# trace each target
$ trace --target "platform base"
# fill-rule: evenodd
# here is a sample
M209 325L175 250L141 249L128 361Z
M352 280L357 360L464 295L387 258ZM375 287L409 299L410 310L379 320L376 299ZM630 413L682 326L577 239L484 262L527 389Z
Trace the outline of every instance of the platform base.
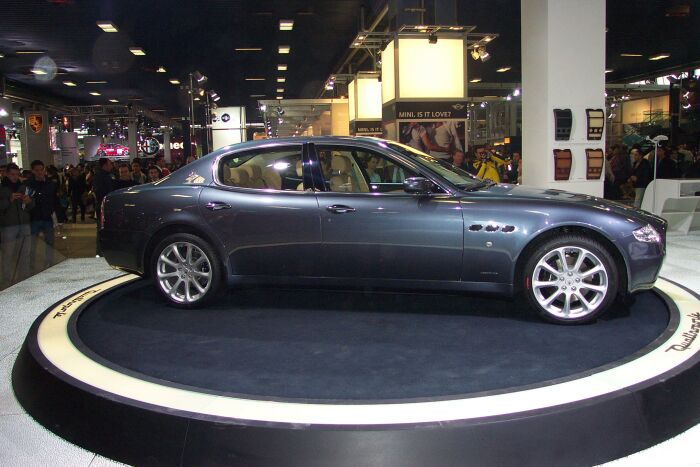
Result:
M700 377L697 335L700 329L700 301L693 293L669 281L659 280L655 299L644 303L660 303L667 318L659 334L630 355L577 373L543 381L451 395L421 383L412 387L416 397L368 400L374 386L357 384L358 398L331 399L340 388L310 389L310 397L300 398L284 394L284 384L271 384L275 393L242 395L240 388L195 387L174 373L165 380L129 368L131 344L105 358L110 348L89 348L79 334L88 332L92 312L116 326L125 327L118 312L109 313L98 305L119 293L138 287L135 276L123 276L74 294L47 310L34 324L15 363L12 376L15 393L22 406L44 426L72 442L110 458L135 465L383 465L394 466L455 465L594 465L628 455L665 440L700 421L700 400L695 394ZM515 316L499 316L505 329L513 325L521 328L523 340L540 323ZM627 315L619 314L611 325L617 326L645 311L632 308ZM431 320L472 318L469 312L431 316ZM369 319L365 309L346 318L352 320ZM409 297L410 301L422 300L434 304L436 297ZM603 322L598 333L585 329L592 336L606 334ZM569 329L547 324L552 331ZM269 344L260 340L256 345L262 349Z

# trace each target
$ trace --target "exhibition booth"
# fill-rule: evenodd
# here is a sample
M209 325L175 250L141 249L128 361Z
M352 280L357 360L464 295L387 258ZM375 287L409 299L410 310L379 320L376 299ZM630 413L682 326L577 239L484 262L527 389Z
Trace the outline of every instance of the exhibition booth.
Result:
M297 98L286 97L290 46L275 44L277 80L250 73L249 104L217 105L218 94L203 87L208 78L195 71L169 81L189 116L174 119L138 104L64 106L62 112L27 108L0 98L0 161L30 166L29 155L55 165L93 164L103 156L125 162L162 155L175 170L191 156L217 152L158 181L106 195L97 224L102 248L95 261L110 274L62 282L54 304L29 301L24 312L34 319L11 367L13 396L31 417L54 434L93 453L130 465L386 466L465 465L534 466L598 465L643 451L700 423L700 401L694 393L700 380L700 292L660 269L669 236L700 231L700 180L653 178L641 207L663 219L603 200L607 145L627 143L657 148L662 139L648 136L658 114L669 114L668 93L657 84L605 84L605 0L521 0L522 51L521 82L485 83L470 68L487 62L500 34L457 23L455 1L426 2L415 12L406 0L391 0L368 26L363 19L344 57L315 94L304 87ZM486 147L497 154L523 152L522 175L500 185L470 176L465 161ZM465 286L448 289L431 278L384 277L375 273L390 264L420 265L419 258L440 273L453 260L457 273L443 282ZM563 295L562 320L539 320L525 294L548 287ZM571 299L588 311L584 288L611 308L589 321L570 319ZM558 245L547 260L536 261L536 252L559 237L592 242L602 250L582 250L572 262L571 245ZM190 283L204 295L215 286L232 287L201 307L190 297ZM322 262L347 271L347 275L312 274L303 268ZM618 216L599 226L571 206ZM295 247L309 253L300 263L299 283L291 281ZM551 202L570 204L557 212L572 212L560 226ZM20 286L5 293L18 302L27 289ZM646 280L634 281L630 264L638 264ZM41 284L52 276L47 270L34 278ZM235 53L262 52L246 44ZM273 63L245 56L258 67ZM357 265L368 250L373 262ZM632 235L615 234L634 224ZM175 295L185 280L184 298ZM254 272L246 277L242 261Z

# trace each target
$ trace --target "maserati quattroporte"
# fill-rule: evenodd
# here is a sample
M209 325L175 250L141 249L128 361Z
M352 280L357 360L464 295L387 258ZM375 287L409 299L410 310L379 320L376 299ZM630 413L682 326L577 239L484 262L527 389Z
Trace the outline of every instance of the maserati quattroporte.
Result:
M665 252L666 221L649 213L593 197L551 189L538 189L481 180L448 163L396 142L371 138L317 137L250 142L223 148L188 165L160 181L111 193L105 198L98 241L109 264L151 278L164 297L176 307L198 307L215 298L224 286L243 284L270 284L446 290L523 296L544 319L559 323L589 323L606 311L617 297L654 286Z

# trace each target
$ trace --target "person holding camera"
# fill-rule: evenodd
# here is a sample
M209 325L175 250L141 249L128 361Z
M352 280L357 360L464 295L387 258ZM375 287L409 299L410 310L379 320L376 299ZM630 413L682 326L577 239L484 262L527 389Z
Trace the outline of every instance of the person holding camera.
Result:
M11 285L14 281L28 276L29 272L30 224L30 211L34 206L34 200L28 193L28 189L20 180L20 169L15 163L9 163L6 168L5 176L0 184L0 238L2 250L2 266L0 287L4 288Z
M474 166L478 171L476 176L481 179L493 181L495 183L501 183L501 177L498 168L506 166L506 162L494 154L487 147L477 148L477 160L474 164Z

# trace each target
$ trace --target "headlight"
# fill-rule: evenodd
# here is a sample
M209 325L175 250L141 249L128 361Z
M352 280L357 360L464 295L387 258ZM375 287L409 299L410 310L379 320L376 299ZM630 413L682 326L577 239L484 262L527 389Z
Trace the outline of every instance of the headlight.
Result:
M648 243L658 243L661 241L661 237L659 234L651 225L647 224L646 226L639 228L632 232L637 241Z

